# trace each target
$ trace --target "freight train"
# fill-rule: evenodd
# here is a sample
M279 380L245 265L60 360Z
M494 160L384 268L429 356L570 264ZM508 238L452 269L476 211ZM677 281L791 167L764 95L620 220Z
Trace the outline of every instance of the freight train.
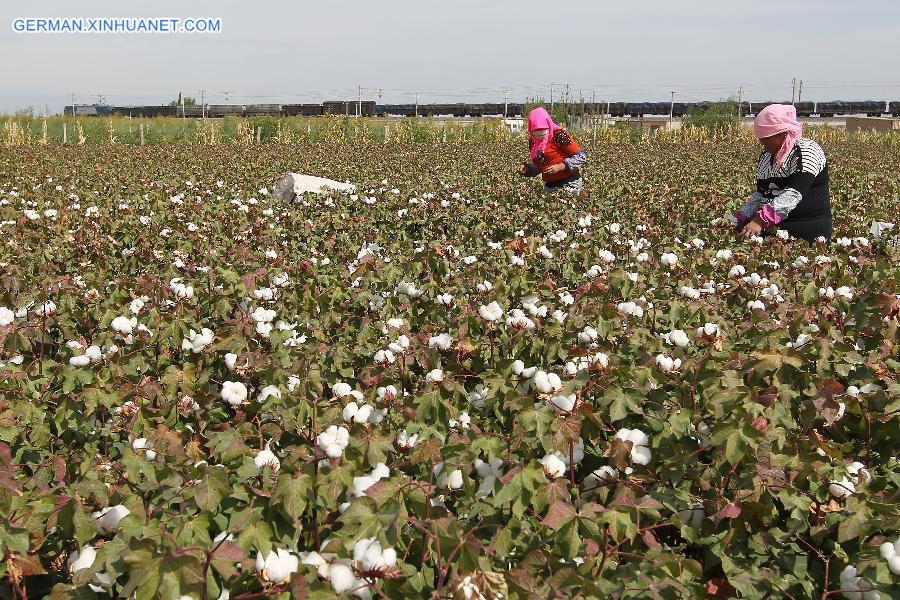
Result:
M379 104L372 101L342 100L324 102L320 104L239 104L192 106L147 105L143 106L71 105L65 107L63 114L81 116L101 116L118 115L134 117L152 117L161 116L195 118L201 117L218 118L233 116L244 117L260 115L299 116L341 115L354 116L443 116L447 117L522 116L526 106L521 103ZM572 103L588 114L638 118L649 115L660 115L682 117L697 108L709 107L710 102L689 103L677 102L611 102L607 103ZM853 115L881 116L885 115L900 117L900 101L832 101L828 102L794 102L799 117L829 117ZM753 116L773 102L744 102L740 103L739 109L742 116Z

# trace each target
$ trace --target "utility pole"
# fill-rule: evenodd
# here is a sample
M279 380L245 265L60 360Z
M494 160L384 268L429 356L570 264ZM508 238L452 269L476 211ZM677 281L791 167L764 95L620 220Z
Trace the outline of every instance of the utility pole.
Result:
M570 85L566 84L565 100L565 104L569 104L570 102Z
M550 83L549 81L550 104L551 108L552 109L554 105L553 94L553 88L555 84L551 81Z
M673 122L674 114L674 101L675 91L671 91L670 109L669 120L670 123Z
M504 93L504 109L503 116L504 120L507 118L508 114L508 104L509 90L505 88Z
M742 84L739 88L738 93L738 98L737 107L739 119L743 117L742 105L741 103L742 93Z
M418 115L418 92L416 92L415 95L414 116L417 117Z
M201 118L205 120L205 90L201 90Z
M361 115L361 86L358 85L358 94L357 113L357 117L358 119Z
M73 92L71 95L72 112L72 113L73 118L76 114L75 98L75 94Z
M183 120L185 117L185 103L184 98L181 92L179 94L180 105L181 104L182 116Z
M792 95L791 104L794 105L795 103L795 99L796 87L797 79L793 77L792 84Z
M797 100L798 104L801 102L802 93L803 81L804 80L800 80Z

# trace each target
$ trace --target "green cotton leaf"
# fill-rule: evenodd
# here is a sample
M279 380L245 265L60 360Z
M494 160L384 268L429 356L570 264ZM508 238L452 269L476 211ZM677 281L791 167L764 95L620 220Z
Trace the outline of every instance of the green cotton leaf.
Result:
M159 553L155 542L148 540L139 540L135 538L130 541L128 549L124 554L122 558L128 566L129 579L122 591L123 596L129 597L134 593L137 600L151 600L159 596L157 592L161 578L160 570L163 559L163 554Z
M633 540L638 532L636 523L632 519L630 514L613 510L609 510L600 514L598 522L608 524L610 535L615 542L619 543L625 540Z
M578 524L574 522L569 522L555 537L562 557L568 559L572 559L579 555L582 542L578 532Z
M810 304L819 300L818 284L814 281L810 281L804 288L802 294L802 299L805 304Z
M841 543L857 538L861 539L867 535L870 528L866 527L869 521L864 510L857 510L839 524L838 529L838 542Z
M302 516L307 506L307 502L310 497L311 477L306 474L300 475L283 473L279 476L271 498L273 503L281 505L287 515L296 520Z
M623 420L628 417L631 413L636 411L636 407L631 398L622 391L621 388L614 388L603 395L605 399L610 400L609 409L609 418L611 422Z
M229 492L231 488L229 483L226 469L207 465L199 479L200 483L195 486L194 491L196 503L201 510L212 510L216 508L222 500Z
M508 556L514 545L514 541L513 534L509 527L504 527L498 531L497 535L495 535L491 542L491 547L499 558L503 559Z
M727 438L725 450L725 454L726 458L731 465L736 465L742 460L746 453L747 448L747 444L740 429L735 429L731 435Z
M568 502L558 501L551 505L545 517L541 520L541 524L551 529L558 530L566 524L576 518L577 514L574 507Z
M501 488L494 496L494 506L499 508L520 497L523 490L523 481L520 473L514 476L512 480Z

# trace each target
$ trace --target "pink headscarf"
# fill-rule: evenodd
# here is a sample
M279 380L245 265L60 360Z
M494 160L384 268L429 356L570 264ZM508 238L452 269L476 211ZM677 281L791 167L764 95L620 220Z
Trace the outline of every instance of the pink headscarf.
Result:
M537 107L529 112L528 119L528 131L532 141L530 156L533 161L537 160L539 154L545 151L548 142L559 127L544 107ZM548 134L542 139L538 139L534 137L533 132L538 129L548 129Z
M766 107L758 113L754 121L754 132L756 137L760 139L783 133L787 133L785 140L775 156L775 169L780 168L802 135L802 126L797 120L795 107L791 105L772 104Z

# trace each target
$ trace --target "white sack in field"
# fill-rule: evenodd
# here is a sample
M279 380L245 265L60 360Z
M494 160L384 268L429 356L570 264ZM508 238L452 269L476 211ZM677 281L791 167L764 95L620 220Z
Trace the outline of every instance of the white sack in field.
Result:
M316 176L294 173L288 173L281 178L275 185L274 195L283 200L293 200L295 197L309 192L318 194L326 192L330 190L335 191L344 191L350 193L356 190L354 185Z

